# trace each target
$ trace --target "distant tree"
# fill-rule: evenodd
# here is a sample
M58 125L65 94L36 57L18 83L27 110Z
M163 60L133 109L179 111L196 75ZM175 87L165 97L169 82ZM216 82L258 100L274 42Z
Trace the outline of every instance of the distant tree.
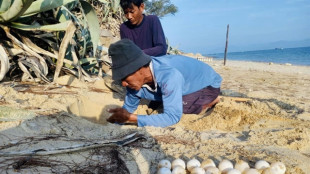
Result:
M144 2L146 7L145 8L147 14L157 15L157 16L161 18L162 17L166 16L168 14L172 14L174 15L178 10L176 6L169 1L171 0L145 0L145 2Z

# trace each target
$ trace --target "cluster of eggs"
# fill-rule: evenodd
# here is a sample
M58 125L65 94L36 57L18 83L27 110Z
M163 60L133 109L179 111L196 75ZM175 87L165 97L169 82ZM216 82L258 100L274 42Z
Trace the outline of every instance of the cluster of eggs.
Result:
M230 160L225 159L220 162L217 167L212 159L208 159L201 162L194 158L185 163L182 159L179 158L172 161L172 163L166 159L161 160L158 164L158 169L157 174L186 174L188 170L189 174L285 174L286 169L285 165L281 162L275 162L271 164L264 160L260 160L256 162L254 168L251 168L248 163L242 160L237 161L234 166Z

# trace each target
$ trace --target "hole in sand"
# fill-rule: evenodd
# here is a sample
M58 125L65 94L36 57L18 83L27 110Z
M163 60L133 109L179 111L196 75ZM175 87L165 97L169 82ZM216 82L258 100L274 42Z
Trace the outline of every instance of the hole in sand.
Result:
M83 96L79 98L78 101L72 104L67 108L69 113L73 114L80 117L84 118L92 122L102 124L104 125L108 123L107 122L106 119L110 116L110 112L109 114L108 109L119 107L121 106L115 104L113 105L107 105L93 101L89 99L86 97Z

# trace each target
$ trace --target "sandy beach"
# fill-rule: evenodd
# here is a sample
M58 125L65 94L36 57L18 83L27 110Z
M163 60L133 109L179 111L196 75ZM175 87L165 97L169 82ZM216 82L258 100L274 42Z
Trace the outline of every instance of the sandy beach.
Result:
M106 119L109 115L106 109L123 105L124 88L112 86L112 92L109 78L100 79L92 83L83 83L73 77L67 76L61 77L56 84L47 84L43 85L26 83L6 82L0 82L0 173L134 173L151 174L156 173L158 162L162 159L174 160L180 158L186 161L195 158L201 161L210 158L217 164L224 159L229 159L234 163L239 160L247 161L253 169L256 161L263 159L270 163L281 161L287 166L286 174L310 174L310 67L264 63L237 61L228 60L225 67L221 61L212 61L208 62L223 78L221 100L216 106L211 113L203 115L184 115L178 124L166 128L148 127L138 128L132 125L118 125L107 123ZM140 114L152 113L147 107L147 102L143 101L136 112ZM123 138L135 132L135 139ZM80 150L74 150L79 144Z

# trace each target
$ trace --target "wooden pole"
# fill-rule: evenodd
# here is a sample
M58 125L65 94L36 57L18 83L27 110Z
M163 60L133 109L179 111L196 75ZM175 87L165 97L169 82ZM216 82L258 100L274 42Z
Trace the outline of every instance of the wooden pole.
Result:
M226 58L228 45L228 41L229 27L229 23L227 26L226 40L225 50L224 57L224 67L226 64Z

